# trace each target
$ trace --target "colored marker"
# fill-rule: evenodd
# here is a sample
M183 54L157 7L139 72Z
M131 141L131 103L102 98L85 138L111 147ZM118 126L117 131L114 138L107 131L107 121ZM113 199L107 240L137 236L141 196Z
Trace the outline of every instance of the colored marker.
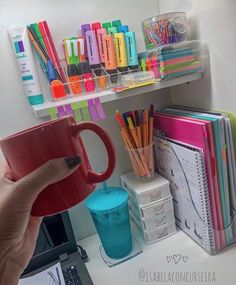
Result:
M147 71L152 71L152 65L151 60L148 56L146 60L146 65Z
M91 30L86 32L86 46L87 44L88 57L89 63L93 69L96 75L99 76L101 75L101 68L99 56L98 47L95 32L94 30Z
M84 44L84 49L85 59L89 58L88 57L87 47L86 42L86 32L90 30L91 30L90 24L83 24L82 26L81 24L81 29L82 35L85 41Z
M73 94L79 94L83 92L83 90L80 82L80 78L78 74L77 65L79 61L78 60L78 54L77 41L76 39L72 39L72 40L67 39L65 40L64 41L64 49L67 56L67 71L68 77L70 84L71 89Z
M116 33L115 36L115 45L116 55L117 63L117 67L120 72L124 72L128 71L127 55L126 50L125 37L123 33Z
M118 32L126 33L130 31L129 30L128 25L122 25L118 27Z
M108 34L112 35L114 39L114 36L118 31L117 27L111 27L109 28L108 29Z
M91 26L92 30L94 30L97 36L97 30L102 28L101 25L101 23L99 22L94 22L96 23L92 23Z
M106 35L107 34L106 29L102 28L104 29L98 29L97 32L97 38L99 53L101 63L104 65L105 63L104 51L103 40L104 35Z
M157 57L153 56L151 58L151 62L155 78L155 79L159 78L158 63Z
M140 61L140 67L142 71L147 71L146 62L145 64L145 60L143 57Z
M117 67L116 56L113 38L112 39L112 35L104 35L103 38L104 53L105 67L106 71L110 74L111 74L110 78L112 83L117 83Z
M79 48L78 47L79 52L79 56L80 60L78 61L82 62L80 61L85 61L85 42L84 38L78 38L77 40Z
M54 70L54 67L51 61L49 59L47 62L48 76L50 83L51 88L52 96L54 99L58 99L66 97L66 92L63 84L61 80L57 80L56 77Z
M85 88L86 92L90 92L95 91L95 84L93 74L90 66L88 62L86 61L82 61L84 62L80 62L77 67L78 73L81 77L82 81L83 79L83 84Z
M106 30L108 34L108 28L110 28L112 26L110 22L105 22L107 23L102 23L102 28L106 29Z
M135 33L133 32L126 32L125 35L126 48L127 56L127 60L129 68L133 70L137 70L139 69L138 58L137 52L136 43Z
M112 26L117 28L118 30L118 27L122 25L120 20L116 20L112 21Z

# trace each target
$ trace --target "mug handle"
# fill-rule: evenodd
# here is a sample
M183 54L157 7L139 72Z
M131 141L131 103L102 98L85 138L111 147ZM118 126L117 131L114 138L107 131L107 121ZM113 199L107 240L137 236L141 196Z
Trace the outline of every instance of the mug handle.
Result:
M104 144L106 148L108 157L108 164L107 169L103 172L98 174L90 170L88 172L88 179L90 183L97 183L102 182L106 180L110 177L114 170L116 161L115 153L115 149L113 144L109 136L101 127L94 123L90 122L82 122L79 124L74 126L72 133L72 135L76 137L78 134L85 130L89 130L92 131L98 135Z

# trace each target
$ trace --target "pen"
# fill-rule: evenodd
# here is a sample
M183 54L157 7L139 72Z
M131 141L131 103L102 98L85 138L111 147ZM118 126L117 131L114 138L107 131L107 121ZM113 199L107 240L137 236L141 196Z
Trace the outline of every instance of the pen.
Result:
M105 60L103 40L104 35L106 35L106 29L102 28L104 29L98 29L97 32L97 37L98 47L99 51L100 61L103 66L105 65Z
M82 81L86 92L90 92L95 91L95 84L93 74L90 66L88 62L86 61L84 61L79 63L77 68L78 72L78 75L81 76Z
M87 45L86 42L86 32L90 30L91 30L90 24L85 24L81 25L81 30L82 36L84 39L85 40L84 45L84 51L85 59L88 59Z
M125 35L126 50L127 54L127 59L128 65L131 70L137 70L139 69L138 58L136 43L135 33L133 32L126 32Z

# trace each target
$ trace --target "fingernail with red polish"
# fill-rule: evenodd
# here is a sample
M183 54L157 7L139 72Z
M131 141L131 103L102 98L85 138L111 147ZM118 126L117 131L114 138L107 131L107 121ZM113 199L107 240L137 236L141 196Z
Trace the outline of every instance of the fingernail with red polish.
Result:
M80 157L75 155L75 156L66 157L65 160L66 163L69 169L72 169L77 166L81 163L81 159Z

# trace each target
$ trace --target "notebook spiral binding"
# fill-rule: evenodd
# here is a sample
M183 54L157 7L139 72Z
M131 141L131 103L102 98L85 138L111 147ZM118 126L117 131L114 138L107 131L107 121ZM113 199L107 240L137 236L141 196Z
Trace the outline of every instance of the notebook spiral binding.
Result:
M209 239L204 239L210 241L209 245L207 244L204 245L205 249L210 253L214 253L216 251L215 238L215 234L212 221L211 209L210 200L208 189L208 184L206 172L206 167L203 152L201 152L200 159L199 161L199 156L195 153L197 165L197 171L199 179L198 178L199 183L200 197L201 208L203 209L203 218L202 216L205 225L204 227L204 231L203 235L209 237Z

